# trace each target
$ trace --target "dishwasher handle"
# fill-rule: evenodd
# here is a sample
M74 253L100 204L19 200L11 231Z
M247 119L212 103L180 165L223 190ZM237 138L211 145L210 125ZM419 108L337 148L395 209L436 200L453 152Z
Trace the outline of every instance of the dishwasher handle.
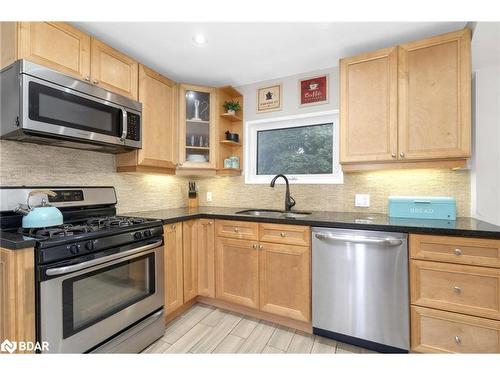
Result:
M388 237L381 238L377 237L355 236L351 236L337 235L329 233L325 233L319 232L320 233L315 233L315 237L320 240L330 240L348 242L358 243L365 244L377 244L389 246L398 246L402 244L403 240L398 238Z

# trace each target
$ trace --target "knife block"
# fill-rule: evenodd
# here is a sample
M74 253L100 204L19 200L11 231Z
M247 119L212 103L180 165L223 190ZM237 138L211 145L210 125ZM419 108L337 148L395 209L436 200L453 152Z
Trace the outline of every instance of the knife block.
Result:
M188 196L188 208L198 208L199 204L199 201L198 194L197 194L193 196L192 194Z

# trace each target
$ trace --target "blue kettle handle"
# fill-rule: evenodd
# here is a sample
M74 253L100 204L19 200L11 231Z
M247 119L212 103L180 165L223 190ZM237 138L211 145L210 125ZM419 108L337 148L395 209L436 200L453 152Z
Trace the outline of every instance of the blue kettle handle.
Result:
M53 191L49 190L33 190L29 192L27 199L27 203L28 209L30 209L31 211L30 198L33 196L39 194L45 194L49 196L53 197L57 195L58 194Z

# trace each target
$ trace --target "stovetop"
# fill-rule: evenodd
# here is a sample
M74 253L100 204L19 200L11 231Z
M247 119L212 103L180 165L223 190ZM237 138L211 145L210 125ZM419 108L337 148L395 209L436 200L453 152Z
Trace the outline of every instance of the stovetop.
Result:
M117 216L104 216L100 217L93 217L71 223L66 223L61 225L43 228L20 228L16 231L22 235L36 239L41 241L45 240L66 238L70 241L73 236L79 236L88 233L96 234L96 232L101 232L104 230L110 230L129 227L132 231L136 225L151 223L155 224L158 220L135 217Z

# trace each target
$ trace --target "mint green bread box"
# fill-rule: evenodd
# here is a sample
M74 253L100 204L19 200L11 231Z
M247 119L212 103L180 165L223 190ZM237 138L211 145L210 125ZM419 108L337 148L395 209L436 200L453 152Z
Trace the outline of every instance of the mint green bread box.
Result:
M433 219L448 220L456 220L456 199L451 197L434 197L400 196L391 196L389 199L389 216L393 218Z

